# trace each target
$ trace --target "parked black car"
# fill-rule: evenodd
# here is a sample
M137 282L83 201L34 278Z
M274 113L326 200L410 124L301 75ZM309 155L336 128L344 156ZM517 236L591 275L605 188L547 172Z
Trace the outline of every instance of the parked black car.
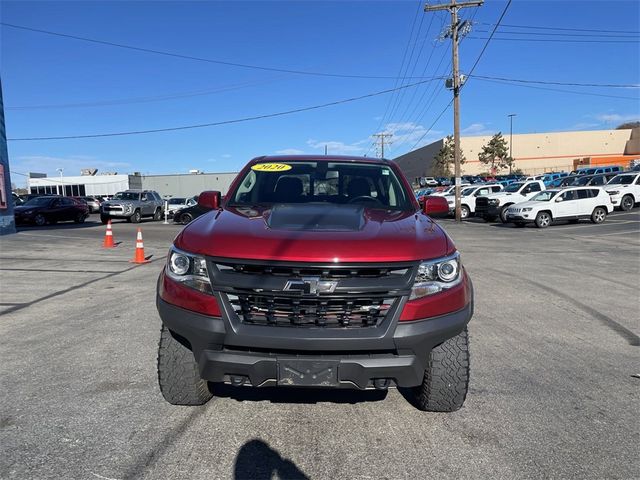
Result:
M77 223L83 223L89 214L89 210L87 205L69 197L48 196L34 198L15 208L15 220L17 224L23 224L32 223L39 226L45 225L47 223L54 224L60 221L73 221Z
M207 212L211 209L203 207L196 203L197 204L175 211L173 218L174 223L184 224L188 224L194 219ZM198 197L194 195L193 199L197 201Z

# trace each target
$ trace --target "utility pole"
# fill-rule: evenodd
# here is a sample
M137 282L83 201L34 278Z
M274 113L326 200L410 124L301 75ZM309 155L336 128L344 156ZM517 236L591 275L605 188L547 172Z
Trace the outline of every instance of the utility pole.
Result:
M431 6L425 5L424 12L446 10L450 11L451 19L450 32L445 36L450 36L452 40L452 53L453 75L452 81L454 116L454 157L455 191L455 216L456 222L461 222L461 194L460 137L460 129L459 110L460 106L459 97L459 93L461 86L459 71L459 58L458 53L459 35L458 10L462 8L477 7L483 5L483 0L472 1L457 3L456 0L451 0L451 3Z
M508 116L510 119L510 131L509 150L509 154L510 162L509 166L510 170L510 175L512 172L513 160L512 151L512 147L513 127L513 117L517 115L518 114L509 114Z
M394 135L390 133L377 133L379 134L374 134L373 137L377 137L379 140L381 148L381 157L379 158L384 158L385 137L386 138L390 138ZM387 141L387 145L388 144L392 142ZM377 144L378 140L376 140Z
M325 144L324 151L324 155L327 156L328 154L328 148L327 144Z

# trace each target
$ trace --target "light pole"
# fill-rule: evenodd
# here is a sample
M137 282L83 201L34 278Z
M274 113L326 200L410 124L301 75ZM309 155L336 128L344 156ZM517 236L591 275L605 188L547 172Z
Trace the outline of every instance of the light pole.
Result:
M509 143L510 171L510 175L512 172L513 157L512 154L512 146L513 126L513 117L517 115L518 114L509 114L508 116L510 119L510 139Z
M62 196L65 196L64 188L63 173L64 168L57 168L57 170L60 174L61 184Z

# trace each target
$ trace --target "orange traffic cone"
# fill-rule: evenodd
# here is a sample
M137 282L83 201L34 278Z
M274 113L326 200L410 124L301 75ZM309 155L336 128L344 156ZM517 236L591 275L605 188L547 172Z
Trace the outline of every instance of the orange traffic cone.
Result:
M107 227L103 243L103 248L113 248L117 246L115 245L112 230L111 220L108 220Z
M134 258L129 262L139 264L149 263L151 261L145 258L143 241L141 228L138 228L137 232L136 247Z

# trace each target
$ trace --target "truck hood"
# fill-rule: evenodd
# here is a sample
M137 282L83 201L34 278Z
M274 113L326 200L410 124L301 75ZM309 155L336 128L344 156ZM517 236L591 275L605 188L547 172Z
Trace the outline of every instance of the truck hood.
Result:
M497 192L489 194L483 196L489 198L500 198L498 199L508 198L513 196L517 197L521 197L521 194L517 192Z
M419 212L381 210L351 205L303 204L299 205L276 205L272 207L231 207L207 213L189 224L177 237L174 243L177 248L190 252L210 256L228 258L281 261L341 263L410 261L437 258L455 252L455 247L444 231L427 216Z

